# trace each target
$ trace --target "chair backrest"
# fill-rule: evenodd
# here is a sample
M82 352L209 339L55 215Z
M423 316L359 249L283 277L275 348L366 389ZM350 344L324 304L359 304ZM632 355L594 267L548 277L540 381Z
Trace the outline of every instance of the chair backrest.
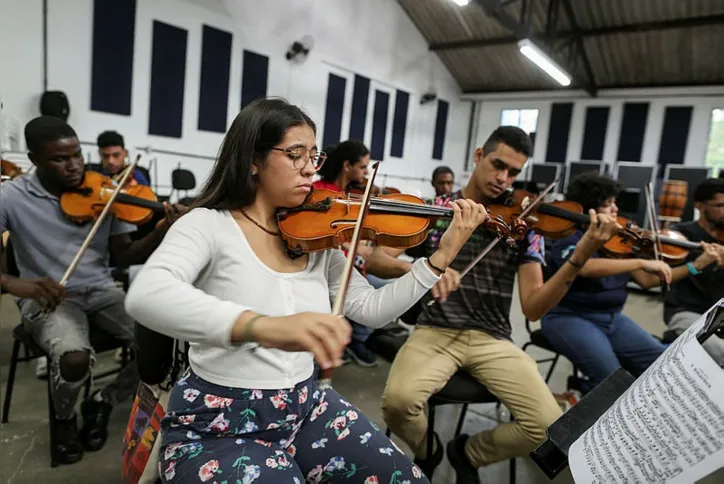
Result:
M194 174L190 171L182 168L178 168L173 170L172 175L172 188L178 190L193 190L196 186L196 182Z
M150 186L152 182L149 171L148 169L137 165L136 168L138 170L144 175L149 184Z

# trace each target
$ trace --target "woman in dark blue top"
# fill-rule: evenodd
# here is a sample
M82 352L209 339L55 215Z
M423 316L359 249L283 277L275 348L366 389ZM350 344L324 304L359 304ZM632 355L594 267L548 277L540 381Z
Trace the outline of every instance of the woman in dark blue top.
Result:
M627 284L632 279L643 288L655 287L661 283L662 278L669 283L689 277L690 271L686 264L673 269L662 261L637 259L604 259L597 253L585 263L567 293L557 306L542 318L542 331L550 343L589 378L583 382L581 390L585 394L621 366L635 376L639 375L664 351L665 346L621 312L627 297ZM619 213L615 201L621 186L611 178L588 172L572 180L569 185L567 198L581 204L585 212L592 208L598 212L615 216ZM582 232L578 232L553 244L548 260L551 274L567 262L577 267L580 263L571 257L576 244L582 236ZM693 264L699 270L709 265L716 257L706 250Z

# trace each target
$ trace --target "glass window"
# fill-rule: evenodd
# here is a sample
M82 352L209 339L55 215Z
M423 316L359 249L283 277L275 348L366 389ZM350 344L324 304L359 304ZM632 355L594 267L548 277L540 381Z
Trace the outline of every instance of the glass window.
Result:
M713 176L715 176L724 169L724 108L719 108L712 111L710 135L708 145L705 162L707 167L711 167L713 172Z
M539 110L535 109L503 109L501 115L501 125L509 125L516 126L522 129L529 134L536 132Z

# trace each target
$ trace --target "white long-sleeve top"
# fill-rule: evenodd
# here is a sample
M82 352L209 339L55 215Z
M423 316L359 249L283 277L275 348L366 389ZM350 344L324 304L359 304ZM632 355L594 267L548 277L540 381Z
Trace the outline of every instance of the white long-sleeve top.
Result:
M133 280L125 301L126 311L141 324L160 333L190 342L189 362L192 368L200 377L214 384L240 388L275 389L292 387L310 377L314 369L312 352L289 352L277 349L265 349L253 343L236 344L231 342L231 330L239 316L247 309L270 316L284 316L307 311L329 314L345 264L345 257L341 250L329 250L310 254L307 266L302 272L280 273L269 268L254 253L242 230L229 212L198 208L184 215L169 229L163 241ZM353 269L343 313L352 320L371 327L380 327L400 316L425 294L440 279L419 259L409 273L376 291L357 271Z

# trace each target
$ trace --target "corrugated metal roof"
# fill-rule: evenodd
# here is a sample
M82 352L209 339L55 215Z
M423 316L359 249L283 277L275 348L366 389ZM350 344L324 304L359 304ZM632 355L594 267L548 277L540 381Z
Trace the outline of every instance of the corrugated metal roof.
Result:
M714 84L724 84L724 64L721 53L724 42L724 0L569 0L576 23L583 34L583 47L589 59L596 87ZM474 0L466 7L459 7L450 0L398 0L431 46L435 46L439 56L465 92L479 92L555 89L561 88L519 52L512 32ZM550 2L557 2L558 12L557 30L559 34L571 31L563 0L526 0L531 12L531 34L542 36L546 33ZM588 78L581 57L576 58L575 67L568 63L567 56L560 53L555 56L574 76L573 87L583 87ZM519 22L524 0L505 0L503 11ZM452 42L465 43L441 50L436 47Z

